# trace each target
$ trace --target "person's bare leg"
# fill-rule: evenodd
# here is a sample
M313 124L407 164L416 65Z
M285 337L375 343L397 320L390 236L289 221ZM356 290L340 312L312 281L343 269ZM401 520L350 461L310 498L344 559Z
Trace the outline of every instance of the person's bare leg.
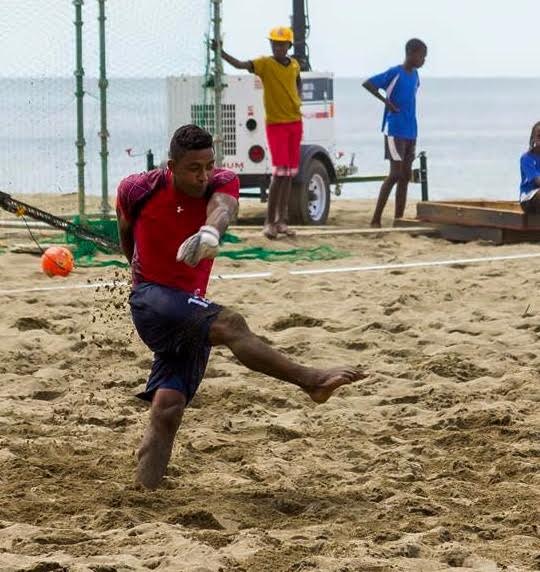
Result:
M276 227L277 233L284 234L289 237L296 236L296 232L288 227L288 222L289 202L292 189L292 177L285 177L284 179L282 191L280 197L280 201L278 209L278 215Z
M152 402L150 417L150 423L146 430L138 452L138 464L136 476L138 482L147 488L156 489L165 473L172 451L174 439L180 424L186 404L185 396L179 391L172 389L157 389Z
M400 179L397 183L396 187L395 202L395 207L394 220L403 218L407 197L408 181L404 181Z
M278 212L282 190L282 181L283 177L274 176L273 175L268 193L268 198L267 211L263 230L263 234L266 238L273 239L277 238L277 232L276 225L278 216Z
M370 226L374 228L381 228L381 223L382 215L387 202L393 187L398 182L401 172L401 162L390 160L390 170L388 176L383 182L380 189L375 210L371 221Z
M371 220L370 225L373 228L381 228L381 223L382 215L390 194L395 183L395 179L389 176L385 180L381 186L378 197L374 213Z
M213 323L210 329L210 344L215 345L224 345L228 347L242 364L251 369L298 386L308 394L313 401L320 403L327 401L335 390L343 385L349 384L366 376L364 372L357 367L345 366L323 369L302 366L292 361L284 355L272 348L251 332L244 318L235 312L225 309L219 315Z
M399 219L403 218L406 205L408 186L411 176L411 171L412 165L403 161L401 173L396 185L395 208L395 219Z

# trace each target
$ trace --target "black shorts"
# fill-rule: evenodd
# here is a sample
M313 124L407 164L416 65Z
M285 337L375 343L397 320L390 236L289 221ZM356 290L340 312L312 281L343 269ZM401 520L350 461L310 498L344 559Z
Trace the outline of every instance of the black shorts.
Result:
M211 348L208 337L211 325L223 308L205 299L180 290L151 283L141 283L134 287L129 299L133 321L141 340L154 352L154 360L145 391L136 395L141 399L151 401L156 390L160 388L174 389L183 393L188 403L192 400L204 376Z
M385 135L385 159L395 161L403 161L412 164L416 155L416 139L405 139L387 135Z
M540 189L536 189L526 194L526 200L520 201L521 209L527 214L540 214L540 210L538 204L539 203L537 195L540 191Z

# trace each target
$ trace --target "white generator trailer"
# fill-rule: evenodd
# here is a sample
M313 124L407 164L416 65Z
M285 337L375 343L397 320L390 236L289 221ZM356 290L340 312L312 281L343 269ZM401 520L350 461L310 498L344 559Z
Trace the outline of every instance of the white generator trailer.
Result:
M209 77L197 76L171 77L167 79L167 125L169 137L181 124L192 123L199 124L213 133L220 132L220 151L223 166L232 169L238 174L241 184L241 197L258 197L265 202L271 178L271 162L266 139L263 103L263 88L260 79L253 74L223 75L219 72L213 84ZM310 28L307 0L292 0L292 26L294 34L294 56L300 65L302 89L302 109L304 129L299 172L294 180L289 207L289 222L293 224L318 225L325 224L330 209L331 185L335 185L335 194L339 194L341 185L350 182L368 182L384 180L385 176L350 176L356 173L353 154L349 166L335 164L336 155L334 125L334 82L332 73L319 73L311 70L307 40ZM422 200L428 199L426 156L420 152L420 168L414 170L413 180L422 184ZM214 39L221 38L219 8L223 0L212 0L214 5ZM215 102L221 100L220 126L216 130ZM214 84L222 86L219 90L214 90Z
M332 74L305 71L301 73L302 85L302 108L304 131L301 147L301 158L298 175L294 180L289 209L289 222L293 224L324 224L327 220L330 204L331 184L336 183L335 152L333 78ZM222 140L223 166L237 172L241 183L241 196L266 198L271 176L271 160L266 140L262 83L255 74L224 75L222 98ZM205 87L206 78L199 76L182 76L167 78L167 126L169 137L179 125L196 122L214 133L215 111L210 89Z

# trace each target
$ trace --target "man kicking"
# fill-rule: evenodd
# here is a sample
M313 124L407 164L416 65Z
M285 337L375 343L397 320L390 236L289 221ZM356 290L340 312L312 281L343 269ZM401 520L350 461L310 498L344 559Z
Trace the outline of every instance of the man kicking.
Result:
M117 213L121 246L132 268L133 285L130 302L133 321L142 340L154 353L154 360L146 388L138 397L151 402L150 424L146 430L138 452L137 480L147 488L156 489L165 473L171 454L174 440L185 408L193 398L203 377L212 346L225 345L248 368L298 386L316 403L325 403L337 388L365 377L358 368L346 366L322 369L299 365L273 349L252 333L242 315L204 299L214 259L218 252L220 239L238 210L239 180L231 171L215 168L212 135L195 125L185 125L175 132L170 143L168 168L129 176L120 183L117 193Z

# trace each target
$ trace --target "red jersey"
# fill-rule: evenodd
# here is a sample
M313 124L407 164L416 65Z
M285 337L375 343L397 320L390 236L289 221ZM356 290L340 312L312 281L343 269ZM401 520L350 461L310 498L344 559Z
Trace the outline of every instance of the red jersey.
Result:
M194 268L176 260L177 251L183 241L199 231L200 227L206 223L208 202L214 192L221 192L238 199L239 195L239 179L233 172L223 169L215 169L209 181L207 192L200 198L192 197L174 188L172 173L169 169L146 172L136 175L132 175L121 181L117 191L117 206L126 220L132 223L135 247L132 262L133 285L143 282L151 282L204 296L206 291L213 263L213 259L204 259Z

